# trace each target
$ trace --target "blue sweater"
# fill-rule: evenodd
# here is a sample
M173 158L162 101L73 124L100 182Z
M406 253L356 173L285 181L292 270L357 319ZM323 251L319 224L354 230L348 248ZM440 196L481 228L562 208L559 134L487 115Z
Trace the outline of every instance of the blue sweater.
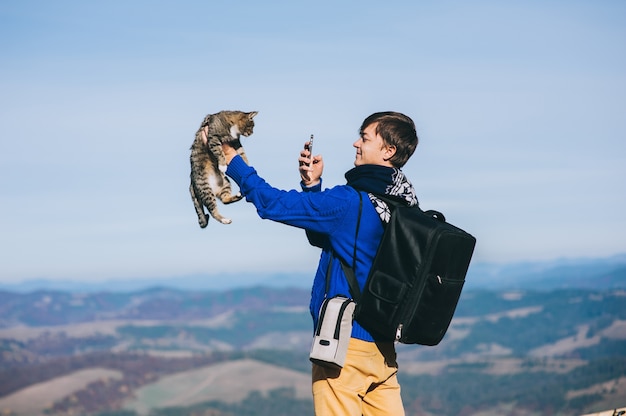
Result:
M279 222L306 230L310 243L323 249L313 283L310 308L315 328L320 307L325 295L326 275L332 250L349 265L353 265L353 253L360 200L357 191L348 185L343 185L323 190L320 185L303 189L302 193L295 190L286 191L272 187L260 177L254 169L246 164L240 156L236 156L230 163L226 172L237 184L248 202L254 204L260 217ZM363 205L357 245L356 276L362 291L383 233L383 225L366 193L362 192ZM340 294L351 298L349 288L339 260L335 258L331 267L331 275L328 298ZM373 337L355 321L352 331L352 338L373 342Z

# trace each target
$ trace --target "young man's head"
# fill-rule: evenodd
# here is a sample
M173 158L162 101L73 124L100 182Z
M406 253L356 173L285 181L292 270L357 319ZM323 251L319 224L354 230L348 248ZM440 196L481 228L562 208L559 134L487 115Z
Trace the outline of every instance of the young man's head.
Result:
M377 164L399 168L403 167L417 147L418 139L414 123L408 116L395 112L379 112L371 115L364 120L359 131L360 137L353 145L357 150L355 166L367 164Z

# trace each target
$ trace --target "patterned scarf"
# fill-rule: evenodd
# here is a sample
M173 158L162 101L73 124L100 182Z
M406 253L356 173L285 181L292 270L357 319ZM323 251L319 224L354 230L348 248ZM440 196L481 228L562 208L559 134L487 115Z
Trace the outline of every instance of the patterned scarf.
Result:
M400 169L376 165L362 165L349 170L345 175L348 185L358 190L368 192L368 195L381 219L383 222L388 223L391 215L388 205L375 195L377 194L386 196L390 199L399 201L409 206L418 206L418 201L413 186Z

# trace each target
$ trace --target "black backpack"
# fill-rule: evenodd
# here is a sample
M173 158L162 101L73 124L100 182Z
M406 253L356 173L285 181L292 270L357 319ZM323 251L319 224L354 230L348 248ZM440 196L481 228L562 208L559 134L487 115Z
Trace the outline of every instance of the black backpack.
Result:
M476 242L472 235L446 222L444 215L437 211L423 211L418 207L409 207L380 195L375 195L387 203L391 211L391 218L387 224L363 291L359 289L353 270L342 260L342 268L348 280L351 294L356 303L355 320L373 335L377 341L397 341L407 344L437 345L445 334L450 324L458 302ZM355 240L355 256L362 204L362 197L359 191L360 205Z

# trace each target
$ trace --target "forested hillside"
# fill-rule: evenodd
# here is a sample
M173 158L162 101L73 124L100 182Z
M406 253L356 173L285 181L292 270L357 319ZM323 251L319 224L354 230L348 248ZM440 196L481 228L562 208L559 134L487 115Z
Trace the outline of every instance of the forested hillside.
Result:
M311 322L308 310L308 290L252 288L218 292L203 292L157 289L128 293L73 294L62 292L0 293L0 411L7 415L23 413L34 385L45 387L50 401L40 406L50 415L84 414L89 415L271 415L313 414L308 383ZM547 291L464 291L449 332L439 346L398 345L400 376L408 415L462 414L573 415L626 405L626 291L617 288L600 291L570 289ZM192 373L204 381L195 384L196 395L176 395L169 400L145 399L160 389L172 391L171 380L191 380ZM231 387L225 393L209 381L218 374L232 374L235 368L248 376L232 380L216 380ZM264 384L274 373L286 382L274 385ZM72 379L79 386L69 390L60 387ZM87 377L80 385L79 377Z

